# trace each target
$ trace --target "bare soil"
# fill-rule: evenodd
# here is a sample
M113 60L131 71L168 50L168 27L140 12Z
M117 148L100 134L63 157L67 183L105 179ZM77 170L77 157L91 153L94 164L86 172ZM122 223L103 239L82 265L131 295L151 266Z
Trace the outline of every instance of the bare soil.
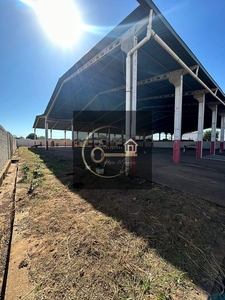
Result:
M224 282L225 216L225 209L193 195L183 193L167 187L151 183L136 177L126 179L125 184L138 189L86 189L84 185L74 189L74 179L84 178L88 171L82 166L73 168L72 162L55 156L43 149L35 149L19 148L19 159L15 206L16 215L15 219L6 294L6 300L27 299L102 299L168 300L221 299L219 298L210 298L209 293L223 297ZM0 254L2 264L4 264L4 255L8 237L7 231L2 230ZM10 206L5 206L4 211L10 212ZM5 185L1 189L1 194L5 194ZM0 218L1 225L7 222ZM4 216L6 221L10 214ZM75 176L67 176L72 172ZM0 200L2 205L5 197Z
M0 189L0 299L2 299L2 294L4 291L5 282L7 275L5 270L7 270L7 258L10 244L11 226L13 219L13 208L15 181L17 169L17 164L11 164L6 177Z

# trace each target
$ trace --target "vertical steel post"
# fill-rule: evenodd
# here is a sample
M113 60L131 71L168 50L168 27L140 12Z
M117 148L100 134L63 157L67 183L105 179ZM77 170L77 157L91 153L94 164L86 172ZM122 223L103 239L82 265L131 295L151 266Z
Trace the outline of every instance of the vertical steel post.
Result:
M210 155L215 155L215 149L216 137L216 133L217 117L218 105L214 104L216 105L209 105L209 107L212 111L212 127L211 138Z
M110 132L110 128L108 128L108 146L110 150L110 145L111 147L110 143L110 139L111 137Z
M137 53L138 55L137 50L133 53L132 58L132 66L131 64L132 71L131 69L132 75L132 85L131 104L131 137L135 142L136 136L136 119L137 101ZM134 46L137 45L138 41L137 35L136 37L134 34L133 39L133 44Z
M96 147L95 146L94 137L94 133L92 133L92 148ZM93 128L93 130L94 130L94 129Z
M221 113L219 113L221 117L221 125L220 140L220 153L223 153L224 151L224 139L225 123L225 112Z
M136 120L137 100L137 57L138 53L137 50L133 53L132 58L132 86L131 105L131 137L134 142L135 142L136 138ZM135 172L135 156L132 156L131 159L131 164L130 169L133 171L131 172ZM133 38L133 44L136 46L138 42L138 40L137 36L134 35Z
M121 45L121 50L127 53L126 62L126 123L125 121L126 129L126 142L131 138L135 138L136 134L136 100L137 78L137 50L145 44L151 37L152 28L153 10L151 9L149 16L149 23L147 27L147 32L146 37L142 39L138 44L137 42L137 38L135 34L132 36L124 36ZM131 156L125 156L125 172L128 176L129 171L131 167ZM135 108L135 113L132 113Z
M197 145L196 154L196 158L202 158L203 139L204 119L205 103L205 94L201 94L199 95L194 95L194 97L198 102L199 103L198 108L198 128Z
M131 137L131 75L132 77L131 70L131 56L129 55L127 55L126 62L126 113L125 120L126 118L125 125L125 131L126 141L128 141ZM125 172L127 175L130 168L130 162L131 160L129 156L125 156Z
M145 148L146 142L146 135L144 131L143 133L143 148Z
M36 132L36 128L34 128L34 146L36 146L36 138L37 140Z
M173 162L175 163L179 163L180 161L180 147L181 133L182 113L182 104L183 84L183 75L177 75L179 76L174 76L169 79L170 83L172 83L175 87L175 96L174 115L174 138L173 157Z
M48 121L46 116L45 119L45 150L48 150Z
M74 125L72 120L71 129L71 133L72 145L72 149L74 149Z
M121 141L122 145L124 145L124 128L122 128Z
M126 129L125 127L126 141L127 141L132 138L135 142L136 130L136 123L137 89L137 50L132 53L128 52L137 45L138 40L136 36L134 35L127 41L127 45L126 72ZM130 156L125 156L125 170L126 174L127 174L134 164L134 160L133 163Z
M66 130L64 130L64 145L66 148Z

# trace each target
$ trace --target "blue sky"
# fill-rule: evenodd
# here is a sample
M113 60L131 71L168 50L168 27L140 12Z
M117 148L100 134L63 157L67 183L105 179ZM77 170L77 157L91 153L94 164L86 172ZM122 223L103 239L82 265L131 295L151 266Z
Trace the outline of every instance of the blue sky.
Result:
M54 43L46 34L41 26L37 16L32 8L19 0L0 0L0 39L1 43L0 50L0 124L8 131L14 135L26 137L33 130L32 126L36 115L43 113L59 78L103 37L139 5L136 0L74 0L83 22L96 30L83 31L77 43L72 48L66 49ZM169 22L221 88L225 92L225 78L224 74L225 66L224 52L225 42L225 36L223 32L225 25L224 13L225 9L225 0L216 1L202 0L195 1L191 0L172 0L168 1L162 0L153 1ZM54 131L52 137L63 137L63 133ZM43 135L44 131L38 130L37 135Z

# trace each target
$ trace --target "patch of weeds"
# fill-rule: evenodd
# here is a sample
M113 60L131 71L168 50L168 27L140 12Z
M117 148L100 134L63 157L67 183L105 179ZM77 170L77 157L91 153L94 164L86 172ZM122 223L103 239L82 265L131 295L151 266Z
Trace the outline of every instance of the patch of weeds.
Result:
M24 163L22 166L21 171L22 169L22 177L21 182L24 183L28 181L28 172L30 169L30 168L27 163Z
M24 163L22 166L22 170L24 173L28 172L30 168L29 167L27 163Z
M41 284L39 284L35 289L36 294L37 293L41 291Z
M35 165L34 168L33 168L25 162L22 166L21 168L22 172L22 178L20 182L23 183L28 183L29 185L27 192L27 194L31 194L34 190L35 189L42 184L42 179L43 181L44 174L40 169L44 167L39 164Z
M44 176L45 175L38 170L39 169L34 169L32 172L33 176L33 180L34 179L40 178Z

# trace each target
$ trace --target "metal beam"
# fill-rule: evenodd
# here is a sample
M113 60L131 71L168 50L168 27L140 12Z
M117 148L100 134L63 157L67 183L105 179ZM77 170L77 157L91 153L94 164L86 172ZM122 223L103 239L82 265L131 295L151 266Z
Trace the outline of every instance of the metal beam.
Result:
M54 129L59 122L61 120L57 120L53 126L52 125L51 129ZM51 122L50 119L49 122Z
M188 74L187 70L183 69L174 70L176 71L167 72L163 74L158 75L144 79L145 80L138 81L138 85L142 85L165 80L169 80L172 77L180 75L184 75ZM195 66L191 66L190 69L193 70L198 69L199 66L197 65L193 65Z
M135 34L137 35L141 33L146 27L149 21L149 17L146 17L138 22L123 34L118 38L93 57L86 63L76 71L69 76L65 79L63 81L60 86L58 91L54 98L52 103L48 111L47 116L50 112L64 84L79 74L93 65L99 61L105 56L111 52L116 50L117 48L121 47L121 45L124 41L124 39L126 39L130 36L134 35Z
M193 72L181 59L164 41L152 30L151 33L152 36L158 44L162 46L165 51L171 55L183 68L187 70L190 75L197 81L206 89L208 90L211 95L225 106L225 103L216 95L217 93L217 91L213 92L211 88L208 87L198 76L198 69L196 73Z

